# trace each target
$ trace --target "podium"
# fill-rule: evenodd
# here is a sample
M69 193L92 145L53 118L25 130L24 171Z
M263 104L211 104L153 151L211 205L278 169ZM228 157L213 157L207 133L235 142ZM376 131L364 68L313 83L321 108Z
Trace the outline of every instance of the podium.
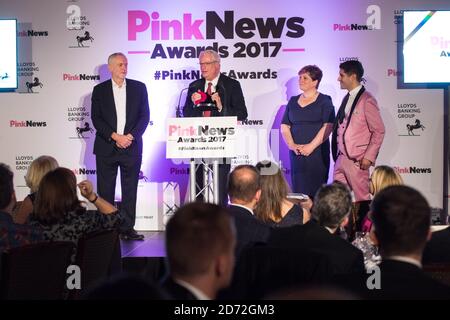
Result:
M236 150L235 145L237 137L237 117L194 117L192 118L170 118L167 120L166 151L166 158L176 160L189 161L189 193L191 202L195 200L197 196L202 195L206 202L219 204L218 175L219 162L224 158L231 158L236 156ZM203 187L197 194L196 185L197 187L196 173L199 167L203 167Z

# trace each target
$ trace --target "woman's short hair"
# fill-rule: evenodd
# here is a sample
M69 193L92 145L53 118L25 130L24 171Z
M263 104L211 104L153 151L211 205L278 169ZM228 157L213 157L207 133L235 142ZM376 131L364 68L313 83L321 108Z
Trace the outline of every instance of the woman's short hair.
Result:
M370 180L371 180L373 195L377 194L381 190L389 186L398 185L403 185L404 183L401 177L392 167L384 165L375 167L373 171Z
M317 80L316 90L318 88L320 83L323 76L323 72L322 71L318 66L314 65L307 65L300 69L299 73L298 71L298 75L300 75L306 73L310 76L313 81Z
M33 160L29 167L25 176L26 185L30 188L31 194L37 191L39 187L39 184L41 180L46 173L55 169L59 166L57 160L51 156L43 155Z

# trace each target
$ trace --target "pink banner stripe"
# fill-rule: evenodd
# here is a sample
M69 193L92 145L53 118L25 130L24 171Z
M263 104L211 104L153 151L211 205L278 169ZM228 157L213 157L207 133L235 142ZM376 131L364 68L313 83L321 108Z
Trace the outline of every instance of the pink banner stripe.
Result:
M287 52L303 52L306 50L303 48L285 48L287 49L282 49L282 51Z
M149 54L152 52L148 51L128 51L128 54Z

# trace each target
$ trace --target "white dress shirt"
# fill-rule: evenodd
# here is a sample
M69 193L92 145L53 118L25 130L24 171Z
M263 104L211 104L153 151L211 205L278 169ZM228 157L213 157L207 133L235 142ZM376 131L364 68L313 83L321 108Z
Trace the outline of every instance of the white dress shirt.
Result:
M124 133L125 126L126 122L126 80L124 80L123 85L119 87L112 78L112 83L113 93L116 111L117 119L117 129L116 133L119 134L123 135Z
M217 91L216 89L217 85L220 75L220 73L217 77L210 81L207 81L205 78L205 83L204 92L207 92L208 84L209 83L211 82L212 84L211 88L211 92L213 93Z
M349 98L346 105L345 110L345 117L348 117L348 115L351 110L352 105L356 97L356 96L362 87L361 83L360 85L353 89L349 92Z

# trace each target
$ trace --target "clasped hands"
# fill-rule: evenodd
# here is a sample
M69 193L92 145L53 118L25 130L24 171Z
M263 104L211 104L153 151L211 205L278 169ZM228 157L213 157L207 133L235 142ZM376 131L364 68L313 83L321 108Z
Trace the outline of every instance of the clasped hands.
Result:
M310 143L306 144L294 144L290 149L297 155L308 156L314 151L315 147Z
M119 134L116 133L113 137L116 143L116 146L122 149L125 149L129 147L132 143L134 139L134 138L129 132L127 135L123 135Z
M221 112L221 111L223 107L222 106L220 95L219 96L218 92L214 92L211 96L211 100L215 102L219 112ZM192 102L195 104L195 102L201 100L202 97L200 93L198 92L194 92L191 97Z

